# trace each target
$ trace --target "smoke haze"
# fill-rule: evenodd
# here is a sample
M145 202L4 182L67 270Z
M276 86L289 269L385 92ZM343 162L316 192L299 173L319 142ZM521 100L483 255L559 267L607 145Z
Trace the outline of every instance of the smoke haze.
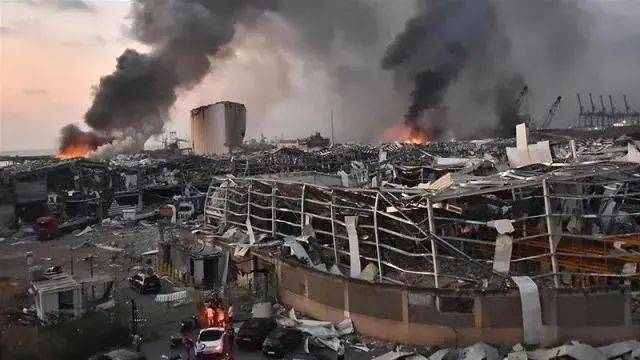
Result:
M547 2L518 0L506 2L485 0L453 1L429 0L396 2L275 0L271 1L154 1L136 0L132 6L130 36L150 48L146 54L127 48L118 59L114 72L101 78L95 89L94 101L85 116L85 123L101 138L116 138L110 146L122 145L122 150L139 150L150 136L161 134L169 120L186 122L189 108L221 100L239 101L248 105L248 135L303 136L317 129L328 135L330 110L334 110L339 141L375 141L387 126L403 122L437 136L511 135L518 115L512 104L524 85L529 85L532 115L542 114L558 94L569 100L578 92L595 85L592 79L603 73L602 60L615 57L594 44L594 39L611 36L598 25L598 3L573 1ZM606 84L626 89L635 87L621 78ZM554 125L563 125L569 122L567 114ZM626 50L638 55L639 49Z

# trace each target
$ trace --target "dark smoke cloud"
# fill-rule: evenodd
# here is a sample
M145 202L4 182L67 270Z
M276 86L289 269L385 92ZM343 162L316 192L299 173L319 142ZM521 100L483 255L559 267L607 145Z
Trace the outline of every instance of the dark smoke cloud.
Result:
M520 115L514 101L525 82L537 94L548 93L552 89L561 89L564 93L552 94L542 102L548 106L558 94L570 99L588 76L599 72L584 65L590 45L590 19L580 2L566 1L419 0L415 13L408 19L408 3L329 0L216 1L198 0L136 0L132 7L130 36L151 48L147 54L128 49L118 59L115 71L101 79L95 90L95 98L85 117L86 123L101 136L117 138L113 144L136 150L151 136L162 133L170 111L179 96L196 85L209 73L224 69L241 72L247 83L260 81L262 86L234 85L234 74L222 74L224 85L216 83L211 92L201 95L204 102L218 100L221 92L237 94L236 101L252 100L271 103L276 117L287 118L281 125L289 137L291 128L307 132L311 126L322 130L321 121L335 105L337 132L347 140L372 140L389 121L397 121L404 113L406 122L419 129L463 136L477 133L478 128L488 127L500 134L511 134L510 128ZM253 44L236 37L250 37L252 32L270 40L263 42L265 58L273 55L274 61L265 61L251 68L251 61L242 67L217 66L234 58L234 45ZM254 107L247 103L250 110L259 108L263 113L251 113L251 118L260 121L268 115L268 106ZM278 69L271 82L268 76L248 76L264 69ZM281 135L281 129L265 122L264 128L276 132L266 135ZM402 8L401 16L393 19L394 8ZM222 86L236 87L237 92L220 90ZM278 92L271 90L269 84L279 86ZM394 40L391 36L401 29Z
M102 78L96 88L93 102L85 115L85 123L100 136L112 136L116 138L114 146L122 145L124 150L139 150L150 136L161 134L170 110L177 98L177 91L190 88L197 84L211 69L210 57L215 57L233 37L236 23L243 20L249 20L273 4L267 1L221 1L187 0L183 1L161 0L153 1L137 0L132 5L131 15L133 20L129 35L152 48L148 54L127 48L117 59L117 66L113 73Z
M267 6L267 2L253 1L175 1L167 0L151 1L137 0L132 7L132 17L131 36L153 49L147 55L128 48L118 59L116 71L102 78L97 86L93 103L85 115L85 122L93 129L103 134L114 135L121 138L133 138L137 148L141 148L150 136L160 134L168 117L169 109L176 102L178 90L187 89L197 84L211 69L210 57L215 57L233 37L236 23L242 19L250 18L251 10L259 10Z
M488 0L462 1L442 1L421 1L418 14L406 22L404 31L389 46L381 62L383 68L394 72L397 81L401 87L409 78L413 78L412 100L405 117L406 123L413 129L431 132L450 127L447 123L434 123L435 117L430 115L431 110L440 108L450 87L454 85L463 70L472 70L475 85L467 90L474 93L474 102L487 103L493 86L492 78L500 77L509 70L502 64L507 57L508 43L498 21L493 3Z
M498 124L495 130L498 135L505 137L513 136L515 127L519 123L524 122L520 111L519 96L525 86L524 77L520 74L515 74L508 78L499 79L495 89L494 98L494 104L495 112L498 117Z
M69 124L62 128L61 132L59 148L60 153L64 151L73 145L80 145L85 146L90 149L95 150L100 146L107 143L107 139L101 137L91 132L83 132L80 128L73 124Z
M131 13L133 21L130 31L131 37L151 47L150 53L141 53L128 48L117 60L117 66L113 73L102 78L95 90L94 102L85 114L85 123L99 134L113 136L126 142L127 151L139 149L150 136L160 134L169 116L169 109L177 101L178 91L192 88L212 71L212 61L224 57L230 53L226 48L233 38L239 24L250 28L258 17L270 12L282 17L296 30L302 40L298 50L325 64L336 64L327 67L338 88L361 71L332 62L334 45L337 40L357 48L377 39L376 21L369 5L361 2L347 2L335 0L315 2L285 0L263 1L214 1L196 0L178 1L164 0L154 1L138 0L133 4Z
M441 65L433 69L428 69L417 74L414 79L415 86L411 95L412 99L411 104L405 116L405 122L415 131L426 130L433 136L438 136L441 132L444 124L435 122L434 113L426 117L428 120L422 124L418 121L423 112L430 109L438 109L442 103L446 90L451 82L455 80L463 67L467 56L464 48L458 43L447 44L448 60Z
M543 115L556 97L574 98L576 92L603 74L604 59L616 57L591 53L595 41L592 35L593 20L598 12L593 3L577 1L539 1L517 0L510 1L470 0L450 1L424 0L419 2L416 15L407 21L404 30L388 48L382 60L382 67L394 72L397 88L433 88L433 84L422 83L437 81L439 77L416 77L426 71L437 72L438 67L447 62L443 57L443 45L454 40L466 49L467 58L456 77L447 82L439 103L431 106L447 108L447 119L443 126L449 134L457 136L512 136L515 124L526 118L527 109L519 109L516 100L521 89L527 84L531 90L529 97L533 120ZM421 108L418 103L412 101L408 109Z

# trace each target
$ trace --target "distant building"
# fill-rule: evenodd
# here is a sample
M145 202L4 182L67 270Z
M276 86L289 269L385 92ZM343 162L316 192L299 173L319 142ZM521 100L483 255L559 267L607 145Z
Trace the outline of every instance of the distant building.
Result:
M246 108L244 104L226 101L217 102L217 103L199 107L191 110L191 133L193 153L200 155L212 155L229 153L241 147L244 139L246 128Z
M296 148L307 151L311 150L324 148L330 146L330 139L323 137L318 131L316 133L308 137L300 139L279 139L277 146L279 148L284 148L288 147L292 148Z

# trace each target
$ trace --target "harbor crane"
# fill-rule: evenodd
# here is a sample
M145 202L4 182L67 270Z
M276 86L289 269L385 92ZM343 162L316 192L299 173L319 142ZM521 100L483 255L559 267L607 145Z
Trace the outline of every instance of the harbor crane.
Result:
M541 129L548 128L556 114L560 106L560 105L562 98L561 96L558 96L548 110L540 127Z

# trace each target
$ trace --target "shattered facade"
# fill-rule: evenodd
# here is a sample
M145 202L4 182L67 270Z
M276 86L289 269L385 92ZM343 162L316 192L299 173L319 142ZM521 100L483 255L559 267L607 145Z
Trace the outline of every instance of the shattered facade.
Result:
M509 167L505 148L514 144L510 140L442 143L409 146L399 144L370 148L379 155L361 163L345 163L343 174L354 178L359 173L360 182L333 185L314 177L294 179L255 176L213 178L205 204L205 222L211 231L221 233L230 226L246 230L251 240L246 243L233 242L229 245L273 264L279 280L280 296L310 315L323 318L323 314L347 312L406 323L432 326L420 336L411 331L382 332L354 318L361 331L390 340L433 345L451 342L434 328L445 323L461 331L458 341L518 342L534 332L532 343L551 343L577 337L597 343L604 340L589 335L608 328L611 341L638 334L638 327L630 322L631 292L638 284L637 205L633 195L640 174L635 145L617 146L629 140L554 140L538 142L552 160L544 164L538 158L527 166ZM321 288L337 290L329 299L319 295L315 281L326 281ZM348 302L338 301L341 287ZM536 314L531 319L523 315L532 311ZM379 305L373 299L384 299Z

